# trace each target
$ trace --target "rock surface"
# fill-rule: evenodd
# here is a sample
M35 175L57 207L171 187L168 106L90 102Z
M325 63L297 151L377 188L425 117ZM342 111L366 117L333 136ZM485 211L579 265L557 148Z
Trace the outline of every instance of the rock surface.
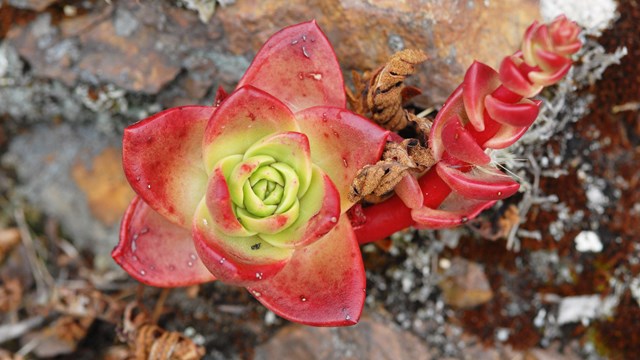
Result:
M321 328L296 325L290 325L280 330L277 334L264 344L256 348L255 355L256 360L276 359L341 360L354 360L358 359L367 360L385 360L406 359L425 360L433 358L428 348L411 332L402 330L391 322L379 320L369 317L363 317L358 324L352 327L338 328Z
M40 126L12 141L7 152L2 159L4 164L14 167L21 182L19 190L28 201L58 219L62 224L66 232L80 249L90 249L96 254L97 264L111 263L109 254L117 242L119 221L132 195L121 171L120 140L116 137L108 137L88 127L76 128L63 124L56 126Z
M239 1L218 10L208 24L201 24L196 13L171 6L169 2L122 2L111 5L101 3L74 16L63 15L58 22L50 13L41 13L34 22L13 28L8 35L9 44L14 45L33 67L34 72L41 76L61 80L71 87L78 80L96 83L110 82L130 91L156 94L184 72L197 90L188 92L188 98L194 102L202 99L210 87L221 84L231 90L263 42L276 31L289 25L315 18L336 48L338 58L347 74L352 70L371 70L381 65L396 51L406 48L417 48L425 50L430 58L413 81L426 93L421 100L430 104L440 104L459 83L467 67L475 58L496 67L501 57L516 51L522 31L538 16L538 2L534 0L520 1L507 0L486 2L479 1L443 2L432 0L392 1L322 0L304 1L262 1L258 5L250 1Z

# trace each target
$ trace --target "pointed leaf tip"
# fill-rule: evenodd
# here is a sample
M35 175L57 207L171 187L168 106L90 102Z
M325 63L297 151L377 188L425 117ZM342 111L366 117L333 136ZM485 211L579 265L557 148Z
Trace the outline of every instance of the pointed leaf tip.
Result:
M268 39L256 56L237 87L251 85L277 97L290 107L294 112L315 106L334 106L344 108L346 103L342 73L332 46L317 24L315 20L291 26L281 30Z

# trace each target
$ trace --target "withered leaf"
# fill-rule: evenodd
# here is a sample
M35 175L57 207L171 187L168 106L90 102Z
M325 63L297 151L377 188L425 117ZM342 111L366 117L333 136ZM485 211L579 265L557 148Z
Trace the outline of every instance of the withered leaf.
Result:
M373 165L367 165L358 172L355 177L349 194L350 200L356 202L362 200L371 203L376 203L382 201L392 193L397 184L401 181L403 177L409 174L417 174L421 173L433 165L435 162L430 150L420 145L419 141L415 139L406 139L400 143L392 142L387 143L383 152L382 160Z
M149 317L145 312L140 312L134 315L134 311L137 305L135 302L130 304L125 308L124 315L122 335L129 345L133 355L132 359L139 360L199 360L204 356L205 352L204 348L197 345L190 339L178 332L168 331L160 327L149 322Z
M405 78L415 73L415 66L427 60L426 54L420 50L411 49L407 49L394 54L387 63L387 64L376 71L371 79L366 99L367 106L372 113L372 119L385 128L395 131L401 130L407 126L409 122L409 113L403 107L403 102L409 98L420 93L419 89L411 87L407 88L404 84Z

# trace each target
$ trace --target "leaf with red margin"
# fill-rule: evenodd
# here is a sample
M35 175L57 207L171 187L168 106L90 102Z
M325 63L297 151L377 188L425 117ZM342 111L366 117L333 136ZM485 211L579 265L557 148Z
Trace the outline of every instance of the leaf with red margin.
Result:
M420 186L417 179L411 174L405 174L402 179L396 186L394 190L396 194L403 202L407 207L412 209L419 208L423 205L424 199L424 195Z
M294 250L283 248L277 248L256 236L245 236L235 237L226 235L219 230L207 208L204 198L196 210L194 218L192 233L196 250L207 268L216 278L225 283L242 286L258 279L266 279L275 275L286 265Z
M510 103L502 101L490 95L485 97L485 103L487 114L494 120L502 124L505 124L513 126L529 126L536 120L539 110L540 101L533 101L529 99L522 99L518 102L514 103Z
M483 210L494 205L496 200L477 200L465 198L459 194L452 192L443 202L438 209L434 209L427 207L412 210L411 214L414 221L416 222L415 228L436 229L450 228L461 225L474 218Z
M289 263L280 273L268 280L255 282L247 286L248 290L263 304L273 312L288 320L314 326L338 326L353 325L358 322L363 307L365 296L365 273L359 246L351 225L346 215L343 215L334 230L316 242L295 252Z
M463 127L459 120L458 116L454 115L443 125L441 133L442 142L445 144L446 151L452 156L458 159L472 164L481 165L488 164L491 159L484 151L480 145L476 141L472 134Z
M298 127L295 121L293 114L286 105L268 93L250 86L239 88L225 99L213 115L207 125L204 134L204 139L201 144L206 170L209 174L219 160L230 155L240 155L261 139L272 134L288 131L298 131Z
M464 80L461 85L463 89L463 100L468 117L470 122L475 129L480 132L484 130L485 126L484 121L484 117L485 98L500 86L499 74L491 67L480 62L474 61L465 74Z
M123 164L125 175L136 193L151 207L172 222L186 228L190 228L192 217L196 207L205 192L207 177L203 164L201 147L205 127L215 107L186 106L166 110L126 128L123 139Z
M314 20L285 28L276 33L265 43L240 81L238 86L251 85L277 97L291 108L294 112L315 106L333 106L345 108L346 100L341 70L332 46Z
M190 231L173 224L149 207L141 198L136 196L128 207L122 222L120 232L120 241L112 252L112 256L117 263L134 278L148 285L160 287L172 287L189 286L215 280L214 276L209 272L199 259L196 253Z
M289 227L275 234L260 234L259 237L275 246L290 248L299 248L308 245L317 240L329 232L336 224L340 215L340 200L339 193L335 186L327 175L323 173L317 165L314 165L309 189L306 193L300 200L299 215L295 222Z
M499 73L499 78L503 85L512 91L526 98L530 98L538 94L542 90L543 86L536 84L532 84L528 77L524 75L520 68L526 66L523 59L515 55L505 57L501 63Z
M442 108L438 113L432 125L428 140L429 147L430 147L435 160L438 161L442 159L446 148L442 138L442 131L444 127L453 117L462 118L466 118L466 114L462 97L463 88L462 86L458 86L446 101Z
M354 204L347 198L353 180L358 170L369 164L377 162L380 158L388 136L388 132L370 121L343 108L325 107L314 107L295 114L300 129L309 139L311 150L311 156L313 163L319 166L331 179L340 193L341 199L341 213L345 212Z
M506 124L502 124L496 133L481 146L486 148L495 149L502 149L507 147L511 145L517 141L529 128L529 126L511 126Z
M443 163L445 162L439 162L436 166L436 171L443 181L456 192L467 198L482 200L497 200L509 197L519 190L519 184L509 176L501 172L495 168L486 166L481 168L474 167L471 171L465 172L458 170Z

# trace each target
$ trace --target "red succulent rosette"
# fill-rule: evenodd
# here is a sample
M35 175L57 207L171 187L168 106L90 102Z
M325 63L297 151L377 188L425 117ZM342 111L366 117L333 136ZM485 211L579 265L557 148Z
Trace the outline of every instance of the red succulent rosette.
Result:
M259 52L234 92L216 99L217 107L191 106L169 109L126 128L123 141L123 159L125 175L138 195L131 204L122 222L120 242L112 253L115 260L133 277L146 284L163 287L185 286L215 280L246 287L260 302L280 316L300 323L328 326L352 325L358 321L364 301L365 275L357 239L345 212L353 205L346 195L358 169L379 159L388 133L366 119L346 110L343 79L332 47L315 22L311 21L283 29L268 40Z

